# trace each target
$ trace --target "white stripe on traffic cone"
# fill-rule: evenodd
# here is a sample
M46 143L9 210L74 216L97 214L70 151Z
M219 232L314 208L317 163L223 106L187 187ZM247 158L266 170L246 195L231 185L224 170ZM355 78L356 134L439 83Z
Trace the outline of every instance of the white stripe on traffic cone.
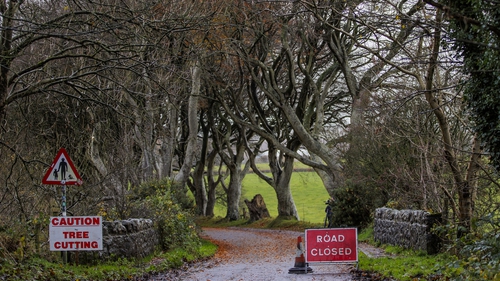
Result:
M297 247L295 260L294 267L289 269L289 273L299 274L302 273L307 273L312 272L312 268L308 267L305 261L304 253L303 249L302 238L301 236L298 236L297 241Z

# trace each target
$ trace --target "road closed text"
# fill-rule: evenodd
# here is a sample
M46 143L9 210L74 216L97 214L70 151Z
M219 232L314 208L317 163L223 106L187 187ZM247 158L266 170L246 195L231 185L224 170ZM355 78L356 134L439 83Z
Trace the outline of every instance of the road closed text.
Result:
M317 243L321 243L326 242L324 243L337 242L344 242L345 240L345 236L340 234L341 235L334 235L327 233L325 234L316 236L316 241Z
M311 262L357 262L357 229L353 228L341 228L337 229L310 229L306 230L306 261Z
M314 256L326 256L331 255L335 256L340 255L350 255L353 253L353 249L349 248L314 248L310 250L311 255Z

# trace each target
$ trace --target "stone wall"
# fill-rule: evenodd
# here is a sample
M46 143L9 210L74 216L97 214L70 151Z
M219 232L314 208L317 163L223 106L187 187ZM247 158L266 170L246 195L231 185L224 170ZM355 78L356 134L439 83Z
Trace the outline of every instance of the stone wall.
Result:
M149 219L128 219L119 221L103 221L103 251L98 251L88 252L82 251L78 252L80 263L94 263L98 260L103 259L132 258L141 258L153 253L159 244L158 232L154 227L153 221Z
M144 257L154 252L159 242L158 234L151 219L129 219L128 220L116 221L103 221L103 251L100 252L101 257L107 257L114 256L130 258L135 257Z
M430 254L438 253L439 249L439 240L437 236L431 233L431 228L442 219L440 215L432 215L426 211L418 210L396 210L388 208L379 208L375 210L374 225L374 240L384 244L394 245L416 250L423 250Z

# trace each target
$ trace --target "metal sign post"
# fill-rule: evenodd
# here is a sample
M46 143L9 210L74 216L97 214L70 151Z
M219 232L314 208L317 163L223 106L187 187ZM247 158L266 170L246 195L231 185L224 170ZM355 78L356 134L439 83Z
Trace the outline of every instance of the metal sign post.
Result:
M58 152L52 163L46 173L42 180L43 185L44 184L61 185L62 187L61 210L62 216L65 217L67 216L67 185L82 185L82 180L69 156L64 148L61 148ZM63 251L62 255L64 264L68 261L67 251Z
M66 217L65 216L67 215L66 200L67 191L66 186L64 183L62 186L62 193L61 204L61 208L62 216Z
M67 215L66 200L67 191L64 179L62 182L61 180L62 188L61 209L62 215L64 217L68 216ZM63 263L66 264L67 264L68 260L68 253L67 251L63 251L62 253Z

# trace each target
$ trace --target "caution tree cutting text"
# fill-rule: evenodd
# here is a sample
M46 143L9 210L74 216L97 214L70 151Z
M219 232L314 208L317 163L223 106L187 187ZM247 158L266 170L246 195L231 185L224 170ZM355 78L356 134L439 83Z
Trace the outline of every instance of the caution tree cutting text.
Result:
M88 251L101 250L103 249L102 228L102 217L98 216L90 216L86 217L82 216L83 217L51 217L49 227L50 249L52 251Z

